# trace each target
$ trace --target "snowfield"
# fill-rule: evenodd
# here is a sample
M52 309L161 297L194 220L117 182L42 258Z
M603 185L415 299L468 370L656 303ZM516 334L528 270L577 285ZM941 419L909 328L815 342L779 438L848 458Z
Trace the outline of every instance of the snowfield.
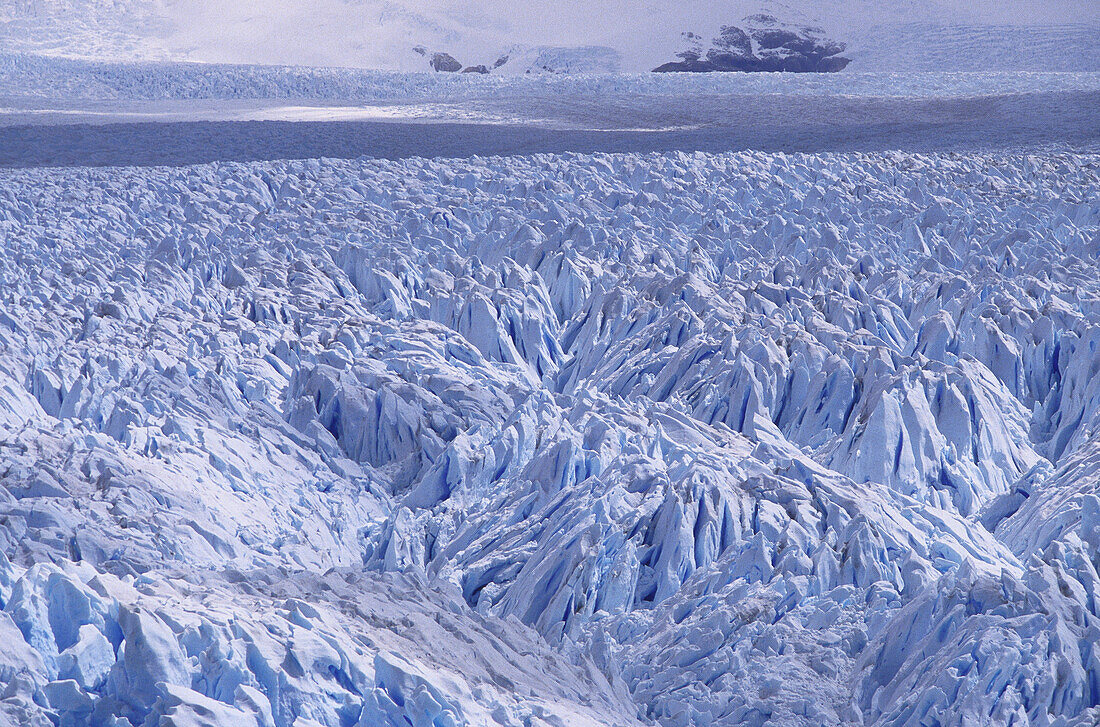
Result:
M1089 727L1100 718L1100 156L1082 149L1037 147L1019 152L541 154L510 158L264 161L179 167L0 169L0 721L24 725L242 725L272 727L551 725L1031 725Z

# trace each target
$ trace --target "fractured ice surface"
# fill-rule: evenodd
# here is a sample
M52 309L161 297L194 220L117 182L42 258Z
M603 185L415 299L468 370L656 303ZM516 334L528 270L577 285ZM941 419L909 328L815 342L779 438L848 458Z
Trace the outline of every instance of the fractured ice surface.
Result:
M39 725L712 725L1094 724L1100 717L1100 226L1100 158L1046 151L1029 155L599 155L455 161L319 161L165 168L4 171L0 194L0 721Z

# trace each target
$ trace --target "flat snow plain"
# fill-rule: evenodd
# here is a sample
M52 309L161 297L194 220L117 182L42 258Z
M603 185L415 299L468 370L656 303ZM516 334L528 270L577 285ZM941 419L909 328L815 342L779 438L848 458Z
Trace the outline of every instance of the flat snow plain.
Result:
M608 138L644 139L653 96L566 95L551 103L559 85L600 79L547 80L531 106L499 93L500 107L562 124L532 124L538 133L577 132L612 119L622 137L598 136L590 148L494 157L490 133L461 159L251 159L153 167L166 126L58 123L6 126L0 134L76 133L47 158L6 146L0 172L0 721L28 725L1056 725L1086 727L1100 722L1100 161L1094 76L1015 78L1020 93L786 93L800 132L781 152L714 148L605 153ZM864 149L827 112L831 104L982 104L951 134L890 121ZM715 109L735 109L734 94L690 90L733 81L686 79L675 114L694 109L717 138L760 118L731 125ZM243 121L193 119L197 132L178 147L212 147L257 129ZM1018 130L963 130L1001 103ZM171 100L131 92L111 113ZM783 94L739 94L751 109L782 103ZM134 167L41 166L113 161L129 147Z

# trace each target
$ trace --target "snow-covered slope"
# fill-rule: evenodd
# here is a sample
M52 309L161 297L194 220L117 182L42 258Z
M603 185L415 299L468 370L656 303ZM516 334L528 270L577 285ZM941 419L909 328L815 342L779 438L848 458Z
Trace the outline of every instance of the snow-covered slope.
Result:
M548 0L514 3L491 0L459 0L443 3L415 0L281 0L218 2L210 0L15 0L0 7L0 50L116 60L185 60L205 62L354 67L409 71L430 71L433 58L452 59L435 68L483 68L494 73L648 71L698 52L705 60L710 52L718 70L839 70L844 62L819 63L821 55L850 58L852 70L1099 70L1095 38L1100 25L1100 12L1091 0L1055 0L1038 4L1027 0L952 2L929 0L787 0L688 0L684 2ZM737 60L730 63L732 37L740 39L733 49ZM757 58L746 63L744 53Z
M0 633L0 713L12 724L296 725L735 725L1094 724L1100 717L1100 469L1100 157L1039 150L1032 154L584 155L445 160L276 162L145 169L40 169L0 172Z

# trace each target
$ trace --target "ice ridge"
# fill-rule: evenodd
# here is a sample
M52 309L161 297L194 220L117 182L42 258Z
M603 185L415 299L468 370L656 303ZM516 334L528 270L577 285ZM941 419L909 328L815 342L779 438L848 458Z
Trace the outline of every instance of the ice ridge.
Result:
M282 727L405 725L1093 725L1100 717L1100 157L1051 151L1031 154L605 154L447 160L268 162L177 167L0 171L0 721L32 725L256 725Z

